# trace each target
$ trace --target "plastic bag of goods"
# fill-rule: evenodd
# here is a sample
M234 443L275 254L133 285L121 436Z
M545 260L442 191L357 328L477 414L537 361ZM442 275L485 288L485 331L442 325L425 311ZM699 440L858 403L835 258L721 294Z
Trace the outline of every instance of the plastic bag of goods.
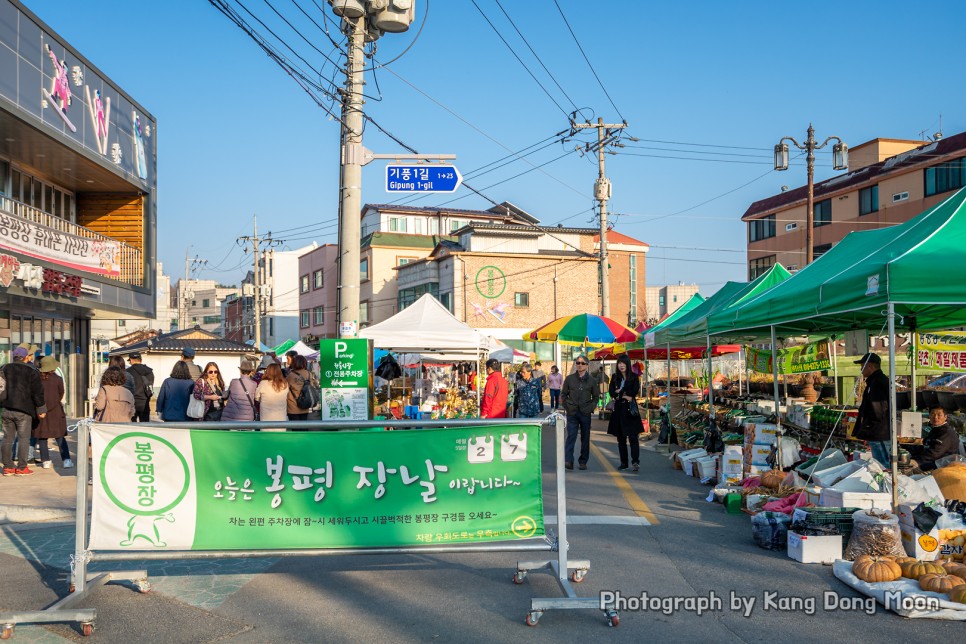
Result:
M933 471L933 477L940 489L945 499L951 499L966 500L966 464L958 461L954 461L944 467L940 467Z
M861 555L905 557L906 553L901 541L901 534L899 526L899 520L897 516L885 510L870 509L857 511L853 515L853 530L844 554L845 559L851 561Z
M787 530L791 520L790 515L773 512L761 512L751 517L753 537L756 544L762 548L772 550L787 550Z

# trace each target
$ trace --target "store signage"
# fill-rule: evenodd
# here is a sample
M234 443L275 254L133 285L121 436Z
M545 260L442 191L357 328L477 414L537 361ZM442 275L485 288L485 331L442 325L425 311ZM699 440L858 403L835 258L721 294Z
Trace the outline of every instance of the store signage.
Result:
M822 340L808 344L778 350L778 374L797 374L827 370L831 368L828 340ZM746 346L745 351L748 368L758 373L773 373L772 356L772 351Z
M958 331L948 331L933 333L917 333L917 367L955 372L966 372L966 332Z
M62 232L4 212L0 212L0 248L21 253L28 256L87 272L115 276L120 275L120 242L90 239Z
M82 277L67 273L22 262L14 256L0 253L0 286L9 287L15 278L21 280L25 290L39 290L44 293L74 297L82 295L98 296L101 289L97 286L85 284Z
M386 191L390 193L412 192L427 193L451 193L456 191L462 183L462 177L457 168L453 165L386 165Z
M52 269L43 269L43 276L41 292L59 295L66 295L72 297L77 297L81 295L82 291L82 278L78 276L66 274Z
M483 298L494 299L502 295L506 288L507 282L505 274L497 266L488 265L483 267L477 272L475 280L475 285L478 292Z
M367 420L369 416L370 350L368 339L321 339L319 349L321 420Z
M131 425L93 425L93 488L90 548L97 550L199 550L386 547L516 540L544 536L541 477L541 432L538 424L387 432L236 432L226 438L224 432L157 428L133 430Z

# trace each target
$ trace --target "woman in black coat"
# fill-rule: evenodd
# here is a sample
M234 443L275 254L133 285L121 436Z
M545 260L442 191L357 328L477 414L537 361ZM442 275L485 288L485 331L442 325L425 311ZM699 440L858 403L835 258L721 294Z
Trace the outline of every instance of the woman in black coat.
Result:
M625 353L617 359L617 369L610 381L609 390L610 395L615 404L608 426L608 433L617 437L620 460L619 470L628 470L628 441L630 445L630 467L632 471L639 471L639 455L640 449L638 436L642 429L641 421L636 399L640 389L640 378L633 372L630 360Z

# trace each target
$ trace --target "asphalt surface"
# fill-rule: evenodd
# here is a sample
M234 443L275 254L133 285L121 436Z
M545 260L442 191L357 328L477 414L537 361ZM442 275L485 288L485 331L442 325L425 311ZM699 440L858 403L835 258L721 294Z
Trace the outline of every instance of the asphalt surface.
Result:
M550 559L550 553L490 553L295 557L210 561L192 560L116 565L94 562L92 570L147 567L154 590L141 595L128 584L112 584L94 589L78 607L97 608L95 638L100 641L187 642L295 642L556 641L590 638L618 641L821 642L922 640L955 642L963 634L963 623L905 619L868 603L832 576L831 567L794 563L785 553L762 550L753 543L749 516L725 514L723 506L705 501L710 488L672 468L666 455L644 449L641 473L616 473L617 449L603 422L596 421L589 470L567 472L570 556L591 561L590 573L575 588L580 597L594 597L606 590L638 599L644 591L652 601L680 603L665 610L622 610L618 628L609 628L600 610L549 610L534 628L523 625L532 599L563 596L553 576L533 571L519 586L511 582L517 561ZM0 612L42 609L66 594L73 539L72 523L36 522L0 525ZM83 639L76 624L18 625L13 636L20 642L53 642ZM0 504L17 505L28 485L64 485L53 477L72 479L69 471L45 470L30 481L8 477L0 480ZM553 429L544 430L544 495L547 515L556 515ZM852 610L825 610L825 595L859 600ZM722 602L699 615L689 603L712 594ZM73 500L72 487L61 507ZM776 604L765 605L771 592ZM740 607L732 610L732 593Z

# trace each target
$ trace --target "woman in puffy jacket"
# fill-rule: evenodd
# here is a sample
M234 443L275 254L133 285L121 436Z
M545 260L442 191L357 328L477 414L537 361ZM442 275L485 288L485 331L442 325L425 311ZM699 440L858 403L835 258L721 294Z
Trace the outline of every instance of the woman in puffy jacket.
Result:
M116 367L109 367L102 376L99 389L94 403L95 417L98 421L108 423L131 422L135 414L134 396L126 386L126 372Z
M251 377L257 366L253 360L243 357L239 368L241 376L231 381L228 387L228 399L221 417L221 421L249 422L256 419L257 404L254 399L258 383Z
M184 361L180 360L174 364L170 377L165 379L161 387L156 403L156 409L159 416L164 422L182 422L193 420L188 418L186 413L188 404L194 388L194 383L187 365Z

